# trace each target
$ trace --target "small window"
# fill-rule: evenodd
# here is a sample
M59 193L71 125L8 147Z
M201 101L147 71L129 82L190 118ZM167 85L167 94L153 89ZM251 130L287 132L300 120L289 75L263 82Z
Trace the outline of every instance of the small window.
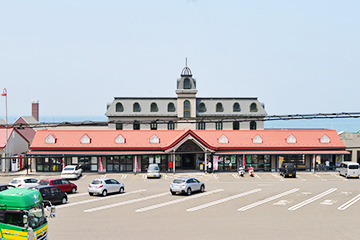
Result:
M168 130L174 130L175 126L174 128L174 122L173 121L169 121L168 124Z
M223 123L221 122L216 122L216 130L222 130L223 128Z
M185 78L184 81L184 89L191 89L191 83L189 78Z
M190 110L190 102L187 100L185 100L184 103L184 118L189 118L191 117Z
M150 111L153 112L158 112L158 107L156 103L151 103Z
M123 112L124 110L122 103L120 103L120 102L116 104L116 112Z
M123 123L116 123L116 130L123 130Z
M257 112L258 111L256 103L252 103L250 106L250 112Z
M202 102L201 102L198 107L199 107L199 112L206 112L206 107L204 103Z
M224 111L222 103L217 103L216 106L216 112L223 112Z
M170 102L168 105L168 112L175 112L175 107L174 103Z
M201 121L199 122L198 123L198 130L205 130L206 129L206 125L205 122Z
M157 123L158 122L154 121L150 123L150 129L153 130L157 130Z
M250 124L250 130L256 130L257 126L256 122L255 121L251 121Z
M133 130L140 130L140 123L136 121L133 123Z
M140 104L136 102L136 103L133 104L133 112L140 112L141 110Z
M240 128L240 123L238 121L234 121L236 122L233 122L233 130L239 130Z
M236 102L235 104L234 102L233 108L233 112L240 112L241 111L240 106L240 104Z

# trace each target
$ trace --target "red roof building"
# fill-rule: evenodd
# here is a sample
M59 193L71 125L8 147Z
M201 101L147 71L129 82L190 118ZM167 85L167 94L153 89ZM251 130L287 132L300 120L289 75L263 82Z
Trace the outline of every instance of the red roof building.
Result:
M52 130L37 130L28 154L34 158L33 164L37 171L60 171L63 159L66 164L82 164L85 171L99 171L101 163L104 170L110 172L134 172L137 164L140 171L145 171L149 163L158 163L162 171L191 170L204 171L208 161L213 162L214 170L223 171L234 171L245 162L245 167L252 166L259 171L269 171L277 169L284 162L291 162L298 166L298 169L309 170L313 169L315 163L320 166L326 161L330 161L332 167L336 167L343 159L344 154L348 154L343 143L335 130L321 129L278 129L256 130L193 130L187 129L183 130Z

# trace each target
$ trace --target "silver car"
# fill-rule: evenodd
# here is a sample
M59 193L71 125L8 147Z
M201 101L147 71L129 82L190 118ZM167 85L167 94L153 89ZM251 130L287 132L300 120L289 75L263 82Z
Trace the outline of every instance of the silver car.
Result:
M95 179L92 181L88 187L88 192L90 196L94 195L95 194L99 194L103 196L105 196L109 193L120 193L120 194L124 192L124 184L121 183L114 179L108 178L101 178L99 179Z
M147 170L147 178L160 178L160 169L158 165L159 164L150 164Z
M8 184L18 188L27 188L34 187L38 186L39 180L31 177L19 177L15 178Z
M177 193L186 193L187 195L191 195L193 191L194 192L197 191L204 192L205 190L205 184L202 182L194 178L176 178L178 179L174 179L170 186L170 192L174 195Z

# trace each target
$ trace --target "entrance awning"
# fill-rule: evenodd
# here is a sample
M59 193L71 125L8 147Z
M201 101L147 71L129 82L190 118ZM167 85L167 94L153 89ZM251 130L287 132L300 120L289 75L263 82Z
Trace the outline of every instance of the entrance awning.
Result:
M95 156L114 155L140 155L165 154L164 152L160 151L32 151L27 153L27 155L52 155L50 156L59 155L59 156L66 155L85 155L90 156L88 155Z
M237 151L229 152L231 151L223 152L216 152L215 155L324 155L333 154L337 155L350 154L348 151L342 150L299 150L297 151Z

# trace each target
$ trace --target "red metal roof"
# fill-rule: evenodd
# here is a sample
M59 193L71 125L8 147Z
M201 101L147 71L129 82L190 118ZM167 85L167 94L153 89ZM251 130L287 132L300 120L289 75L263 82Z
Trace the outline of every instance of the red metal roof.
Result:
M335 130L321 129L278 129L256 130L192 130L186 129L184 130L38 130L30 147L30 151L137 151L164 151L173 147L184 139L190 135L200 143L210 149L217 151L240 151L244 150L249 151L276 150L280 151L285 150L299 150L303 151L316 150L343 150L346 148ZM160 143L150 143L150 138L155 135L160 139ZM45 140L51 134L55 139L55 143L46 143ZM90 139L90 143L81 143L80 140L86 134ZM125 143L115 143L115 139L120 135L125 139ZM321 143L320 139L325 135L330 139L330 143ZM297 141L294 143L288 143L287 138L292 134ZM219 138L223 135L228 139L228 143L219 143ZM253 138L258 135L261 139L262 143L254 143Z

